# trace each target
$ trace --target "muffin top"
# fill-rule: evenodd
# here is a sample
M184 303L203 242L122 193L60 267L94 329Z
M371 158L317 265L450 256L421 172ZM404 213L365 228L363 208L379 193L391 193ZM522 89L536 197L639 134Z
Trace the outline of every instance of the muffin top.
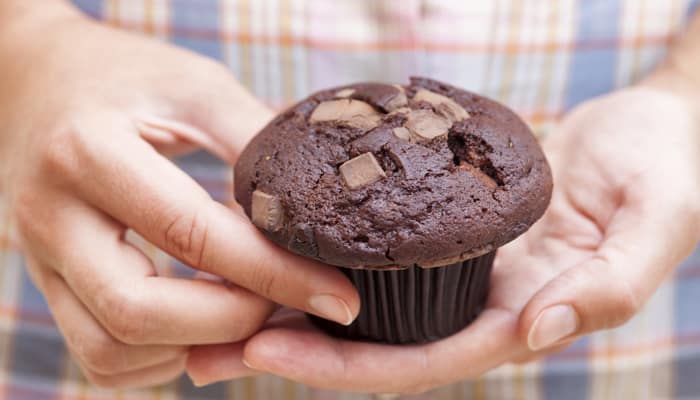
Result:
M235 196L253 222L274 242L296 253L338 266L374 269L404 268L416 264L425 268L450 264L486 253L510 241L528 229L543 213L550 199L552 186L551 173L543 152L526 124L507 108L497 102L434 80L413 77L408 86L373 83L362 83L325 90L308 97L277 116L247 145L235 167Z

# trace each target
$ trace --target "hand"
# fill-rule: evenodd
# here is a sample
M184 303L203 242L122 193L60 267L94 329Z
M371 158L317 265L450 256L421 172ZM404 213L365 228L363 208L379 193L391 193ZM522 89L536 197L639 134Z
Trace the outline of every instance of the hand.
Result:
M350 282L339 272L282 250L265 239L240 212L235 212L213 201L205 191L162 155L176 154L201 146L232 163L249 138L272 116L237 84L224 67L194 54L95 24L56 2L32 10L51 10L52 16L34 14L0 33L0 165L2 187L9 197L32 279L45 296L68 346L89 379L104 386L125 387L153 385L171 380L184 371L187 345L240 341L258 330L279 303L348 323L356 315L360 302ZM188 265L232 282L226 285L205 280L185 280L158 276L148 258L123 238L129 228Z
M187 372L201 383L225 379L226 360L243 359L250 367L318 387L341 390L372 392L419 392L443 384L474 377L505 362L524 361L561 348L583 334L618 326L633 316L671 270L690 252L700 237L700 125L682 100L656 89L633 88L585 103L566 117L545 147L554 172L554 192L552 202L544 217L523 236L499 251L493 275L488 307L475 323L453 336L431 344L416 346L394 346L351 342L328 337L311 326L302 316L286 315L243 344L216 347L216 352L206 346L192 350ZM215 371L203 365L220 365Z

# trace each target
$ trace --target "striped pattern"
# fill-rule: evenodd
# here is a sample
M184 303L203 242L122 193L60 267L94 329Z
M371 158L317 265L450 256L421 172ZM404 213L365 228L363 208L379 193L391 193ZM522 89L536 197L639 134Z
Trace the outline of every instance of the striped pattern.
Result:
M478 257L446 266L433 268L422 268L414 266L404 270L385 270L343 269L343 272L357 288L361 302L368 312L361 312L353 323L348 327L311 315L311 320L320 328L336 336L358 340L362 338L393 344L425 343L449 336L457 332L474 320L483 309L486 304L491 271L496 251Z
M628 85L646 74L662 57L669 39L679 32L697 0L521 0L467 1L437 0L74 0L85 12L112 25L168 41L224 62L247 87L271 106L280 107L319 88L362 80L405 81L409 75L425 75L441 79L503 101L518 110L541 136L549 134L556 118L583 100ZM525 366L504 366L475 381L451 385L423 395L403 397L414 399L700 399L700 320L697 309L700 299L700 251L696 252L655 295L640 314L624 327L586 337L562 353ZM29 281L0 196L0 399L371 399L365 395L334 393L316 390L273 377L253 378L197 389L184 379L159 389L124 392L103 391L87 384L68 356L45 303ZM202 153L177 161L219 200L230 203L231 186L229 169ZM162 271L183 271L181 267L153 249L148 249Z

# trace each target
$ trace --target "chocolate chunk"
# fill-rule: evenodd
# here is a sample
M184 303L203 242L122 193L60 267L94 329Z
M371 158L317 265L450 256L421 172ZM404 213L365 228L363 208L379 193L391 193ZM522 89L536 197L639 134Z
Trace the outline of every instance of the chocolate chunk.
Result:
M372 153L368 152L347 161L340 166L339 171L349 189L356 189L373 183L387 176Z
M446 103L441 103L436 106L436 112L447 119L453 124L462 120L468 119L469 115L466 111L461 108L455 108L451 106Z
M406 106L408 103L407 97L403 91L394 96L391 100L389 100L383 108L387 111L390 112L402 107Z
M254 225L271 232L274 232L278 230L282 227L284 218L282 205L278 197L265 193L259 190L255 190L252 195L252 207L251 218Z
M345 88L347 89L343 89L336 92L335 95L336 98L346 98L351 96L355 91L355 89L351 88Z
M437 113L446 118L452 123L467 119L470 117L467 111L453 100L440 94L424 89L418 90L413 98L414 102L423 101L430 103L435 109Z
M350 142L348 148L348 153L351 158L367 152L373 153L374 152L379 152L384 145L391 139L392 134L390 128L386 127L379 127L370 131L364 135Z
M338 121L343 122L351 126L365 130L371 129L377 126L382 116L370 105L362 101L350 99L340 99L322 102L316 107L310 117L310 122L331 121Z
M364 101L386 112L390 112L407 105L408 103L406 96L402 88L397 88L396 86L377 83L368 83L366 84L358 85L357 90L352 97L356 99Z
M407 107L401 107L394 110L388 114L389 116L399 114L407 115L410 111L411 113L411 109Z
M367 102L381 117L378 127L364 131L337 121L310 123L310 116L321 102L362 100L356 97L365 83L336 87L313 95L289 109L253 139L239 159L234 171L236 198L252 219L251 194L257 189L277 197L282 206L283 226L274 233L258 228L277 244L294 252L335 266L383 269L389 264L404 267L445 259L489 244L500 246L511 240L543 214L551 192L551 175L544 156L526 124L504 107L487 99L440 82L415 78L404 90L410 105L387 113ZM465 108L472 117L450 125L448 136L428 140L411 132L410 140L398 139L393 130L400 127L408 129L408 113L423 110L446 120L430 102L411 99L422 89L448 97ZM350 189L338 168L343 163L370 151L387 177L355 190ZM335 98L336 93L349 87L356 90L349 98ZM483 173L499 185L491 192L493 185ZM388 91L400 89L387 83ZM371 238L366 243L362 239L363 234ZM459 167L461 160L471 165ZM379 174L375 164L374 173Z
M413 110L408 114L405 126L413 135L419 137L415 139L421 138L430 140L440 136L447 135L449 129L451 125L449 121L429 110Z
M398 128L393 128L392 132L397 138L405 140L409 140L410 138L410 133L408 129L404 127L396 127Z

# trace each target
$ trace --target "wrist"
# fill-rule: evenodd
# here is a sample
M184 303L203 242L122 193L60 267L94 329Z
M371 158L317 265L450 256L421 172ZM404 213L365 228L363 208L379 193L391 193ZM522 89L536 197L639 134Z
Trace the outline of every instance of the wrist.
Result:
M673 58L669 60L652 74L640 83L639 85L673 95L680 100L694 117L693 120L695 121L690 146L696 150L696 157L691 161L694 166L690 171L700 171L700 83L693 74L684 73L684 69L673 62ZM700 241L700 184L696 184L694 192L695 196L689 196L696 199L689 202L690 208L687 215L690 221L695 221L688 225L698 227L695 231L695 242Z

